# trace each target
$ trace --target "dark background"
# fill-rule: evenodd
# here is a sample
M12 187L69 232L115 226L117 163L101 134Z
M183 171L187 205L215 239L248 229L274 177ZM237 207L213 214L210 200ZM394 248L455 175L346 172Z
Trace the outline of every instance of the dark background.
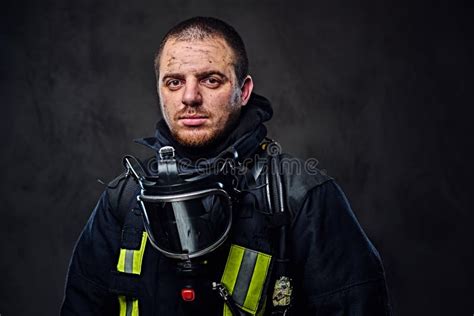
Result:
M314 157L344 188L361 223L383 257L394 310L396 315L473 315L473 269L472 135L473 75L472 10L462 3L445 2L355 1L182 1L43 1L2 4L0 74L2 173L0 219L0 315L56 315L62 300L64 280L72 247L104 187L95 179L110 180L121 172L121 156L126 153L147 154L131 139L152 134L158 114L152 63L154 53L164 32L182 19L197 15L212 15L228 21L239 30L246 43L257 91L273 101L275 116L269 125L270 135L280 141L286 151L304 158Z

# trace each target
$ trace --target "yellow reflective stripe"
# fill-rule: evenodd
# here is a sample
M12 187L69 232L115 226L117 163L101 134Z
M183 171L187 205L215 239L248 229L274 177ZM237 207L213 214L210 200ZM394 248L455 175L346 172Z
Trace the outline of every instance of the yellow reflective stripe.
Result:
M142 263L147 241L147 233L143 231L140 247L138 250L126 249L120 249L119 258L117 265L117 270L121 272L134 274L141 275ZM134 298L128 298L124 296L118 296L120 309L119 316L139 316L138 299Z
M131 314L130 316L139 316L138 303L138 299L133 299L132 302L132 307ZM130 315L126 315L128 316Z
M245 301L242 307L245 311L255 314L258 308L259 303L267 275L268 270L271 260L271 256L263 253L259 252L250 284Z
M118 299L119 299L120 311L119 316L139 316L138 303L138 299L128 299L124 296L119 296Z
M146 244L147 240L147 233L143 232L142 236L141 245L139 250L133 252L133 258L132 273L135 274L139 274L141 273L142 263L143 258Z
M124 296L118 296L119 304L120 311L119 316L126 316L126 297Z
M122 272L136 274L141 274L142 262L146 246L147 238L147 232L142 232L142 238L141 242L140 249L136 250L126 249L120 249L119 259L117 265L117 271Z
M260 311L257 312L267 277L271 261L271 255L255 251L236 245L231 245L231 246L221 282L231 294L234 293L234 289L239 278L239 273L251 273L251 278L246 278L240 275L240 280L249 279L248 287L243 304L238 306L252 315L263 315L263 311L265 310L266 298L264 298L263 306ZM257 253L257 256L253 270L245 269L246 268L241 269L246 251L248 256L250 252ZM223 311L223 316L232 316L232 314L226 303L224 304Z
M119 259L117 265L117 271L121 272L125 272L125 263L126 249L120 249Z
M235 245L231 245L229 254L224 271L221 282L227 289L232 294L236 282L243 256L244 256L245 248Z

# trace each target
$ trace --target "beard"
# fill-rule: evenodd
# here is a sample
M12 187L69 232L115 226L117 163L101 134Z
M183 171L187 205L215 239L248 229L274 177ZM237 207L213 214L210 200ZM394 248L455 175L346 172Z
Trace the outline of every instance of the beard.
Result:
M184 131L174 129L170 129L171 134L173 137L181 146L192 149L201 149L206 150L216 146L223 142L234 128L236 125L240 116L240 107L232 105L230 108L232 109L226 121L220 126L220 125L208 127L203 131L199 127L194 130L190 128ZM196 111L198 115L206 115L206 113Z

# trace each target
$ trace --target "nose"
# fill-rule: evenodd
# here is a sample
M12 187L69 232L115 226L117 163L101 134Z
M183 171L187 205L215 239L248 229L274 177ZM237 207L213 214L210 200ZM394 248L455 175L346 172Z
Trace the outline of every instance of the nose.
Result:
M199 85L197 81L198 80L187 80L185 84L185 87L184 92L182 98L182 102L184 105L191 106L198 106L202 104L202 98L201 94L199 90Z

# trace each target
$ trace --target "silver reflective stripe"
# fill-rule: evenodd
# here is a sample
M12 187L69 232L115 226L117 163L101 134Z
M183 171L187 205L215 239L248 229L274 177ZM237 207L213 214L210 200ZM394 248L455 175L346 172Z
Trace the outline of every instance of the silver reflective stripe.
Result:
M246 248L240 265L238 274L232 295L233 298L236 303L241 306L243 305L250 285L254 270L257 259L258 252Z
M126 316L132 316L133 304L133 300L132 300L128 298L126 300Z
M124 272L127 273L133 273L133 262L134 252L135 251L126 249L125 259L124 268ZM127 304L128 306L128 303Z

